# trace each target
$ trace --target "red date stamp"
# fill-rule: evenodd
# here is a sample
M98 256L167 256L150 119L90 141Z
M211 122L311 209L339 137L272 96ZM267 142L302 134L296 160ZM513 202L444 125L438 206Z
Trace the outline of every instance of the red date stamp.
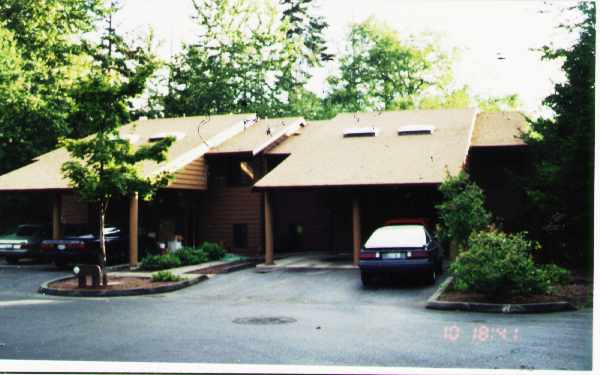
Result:
M453 325L444 327L443 334L443 339L454 343L462 338L470 338L471 342L475 343L494 342L492 341L501 342L519 342L519 328L494 327L481 324L476 326L471 329L463 330L458 325L454 324Z

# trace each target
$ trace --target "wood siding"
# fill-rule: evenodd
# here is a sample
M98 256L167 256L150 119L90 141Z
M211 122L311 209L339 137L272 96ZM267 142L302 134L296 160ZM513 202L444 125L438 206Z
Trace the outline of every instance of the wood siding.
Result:
M264 250L263 241L262 206L263 193L252 192L250 187L237 187L213 186L204 196L202 214L204 232L202 237L207 241L224 243L225 246L233 251L250 255L262 255ZM247 224L247 248L235 248L234 243L234 224Z
M60 222L64 224L84 224L88 223L88 203L82 202L76 194L61 194Z
M198 190L207 190L207 170L205 161L203 157L200 157L176 172L174 180L169 184L168 188Z

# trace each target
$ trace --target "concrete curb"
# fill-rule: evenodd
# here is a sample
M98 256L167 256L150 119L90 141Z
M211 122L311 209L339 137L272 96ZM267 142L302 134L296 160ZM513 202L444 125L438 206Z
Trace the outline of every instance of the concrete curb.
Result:
M496 304L492 303L439 301L439 298L450 284L453 278L449 277L443 282L438 289L427 301L426 308L438 310L454 310L477 312L502 313L540 313L564 311L577 310L571 303L564 301L541 303L511 304Z
M194 277L169 285L160 286L152 288L139 288L127 290L63 290L49 287L49 284L54 282L61 281L73 278L73 276L63 277L48 281L42 284L39 289L38 292L42 294L60 296L83 297L105 297L130 296L154 294L170 292L185 288L198 283L207 279L207 275L199 275L198 277Z
M339 267L331 266L293 266L289 267L283 266L257 266L255 272L260 273L265 273L281 271L290 272L304 272L329 271L334 271L357 270L358 266Z

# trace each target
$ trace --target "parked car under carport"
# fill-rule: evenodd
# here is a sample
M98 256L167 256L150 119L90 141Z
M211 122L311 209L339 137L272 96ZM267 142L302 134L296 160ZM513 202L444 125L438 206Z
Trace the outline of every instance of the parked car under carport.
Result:
M386 225L375 230L361 249L359 264L363 285L368 286L372 285L374 277L382 275L407 275L420 274L426 276L426 280L431 284L435 283L438 275L442 273L443 267L443 250L437 240L433 237L422 223L406 221L396 221L391 225Z
M42 241L50 237L50 230L49 225L37 224L26 224L22 225L19 225L15 233L10 235L0 236L0 256L4 257L9 264L17 264L20 259L29 258L41 258L40 247Z

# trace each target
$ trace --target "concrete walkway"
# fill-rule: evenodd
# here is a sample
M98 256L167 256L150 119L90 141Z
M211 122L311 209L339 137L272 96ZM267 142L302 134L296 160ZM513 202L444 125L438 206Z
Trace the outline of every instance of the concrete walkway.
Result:
M264 272L274 270L310 270L314 269L323 270L348 269L354 269L357 267L352 264L352 253L316 252L304 252L302 253L292 254L284 256L279 259L276 258L273 265L267 265L263 263L256 266L257 271L261 271Z
M249 259L239 260L217 261L210 262L199 264L168 269L165 271L169 271L176 275L180 276L187 279L198 277L198 274L192 274L191 272L199 271L217 266L221 266L232 265L240 263L252 262L256 260L250 258ZM116 271L107 273L109 276L118 277L152 277L152 274L160 271Z

